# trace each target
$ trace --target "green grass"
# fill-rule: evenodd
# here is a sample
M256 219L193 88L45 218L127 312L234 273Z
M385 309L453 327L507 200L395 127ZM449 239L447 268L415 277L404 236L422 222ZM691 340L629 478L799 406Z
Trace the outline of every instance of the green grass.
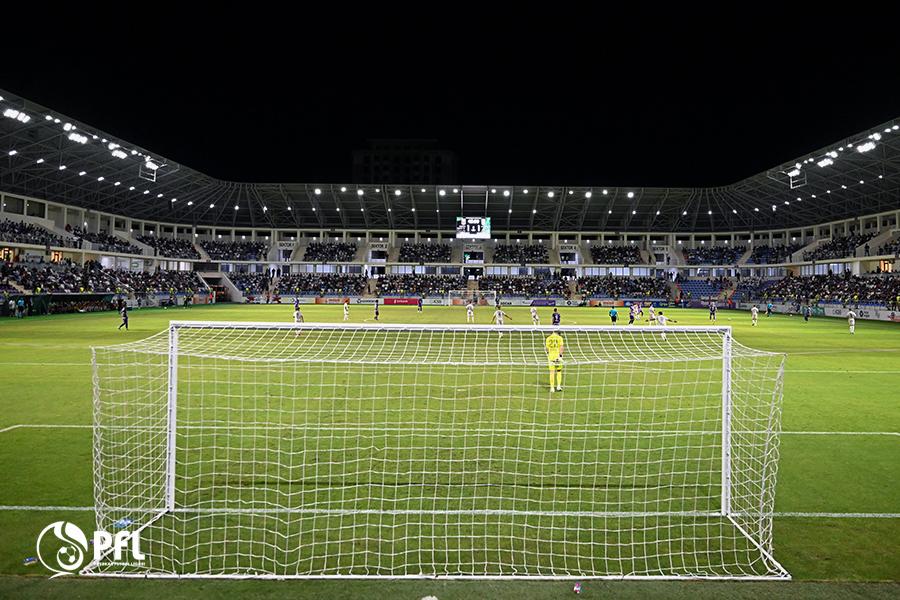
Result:
M719 324L733 325L738 342L756 348L789 353L785 378L783 429L788 432L900 432L900 330L895 324L858 321L856 336L850 336L842 320L819 318L806 323L794 316L762 317L760 328L750 328L748 314L720 311ZM89 425L91 421L90 346L139 339L163 330L171 318L289 321L290 306L221 306L136 311L132 315L130 332L119 331L115 313L58 316L0 321L0 429L21 424ZM782 437L777 512L900 513L900 435L801 435L789 433ZM791 516L775 518L775 555L797 580L900 582L900 518L804 518ZM89 428L17 428L0 434L0 505L84 506L92 504L91 439ZM465 582L357 582L335 585L330 582L246 583L154 582L126 588L135 595L233 593L262 597L279 592L347 597L420 597L432 593L443 599L485 594L494 597L560 597L571 593L569 584L546 582L476 585ZM41 566L22 566L22 558L33 555L35 535L49 522L65 518L92 530L93 513L0 511L0 596L45 595L89 596L126 589L122 582L46 581ZM725 590L717 583L706 587L689 584L662 585L590 583L583 597L649 593L685 597ZM420 315L413 307L382 307L381 321L391 323L464 323L464 309L429 307ZM896 597L898 586L803 586L791 582L792 595L816 597L820 594ZM605 309L563 308L563 324L608 324ZM307 321L341 321L341 307L309 306L303 308ZM785 588L732 583L726 594L740 598ZM707 324L705 311L667 310L681 324ZM509 308L514 324L529 323L528 308ZM352 321L371 319L371 307L353 306ZM489 320L489 309L479 309L479 321ZM37 575L37 580L17 576Z

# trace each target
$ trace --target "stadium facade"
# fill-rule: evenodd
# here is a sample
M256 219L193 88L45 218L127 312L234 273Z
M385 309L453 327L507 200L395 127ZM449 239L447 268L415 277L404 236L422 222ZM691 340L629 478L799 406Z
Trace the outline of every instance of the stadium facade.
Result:
M736 306L751 299L767 298L764 289L790 276L878 277L874 298L858 297L862 284L798 291L789 285L777 288L785 305L828 301L866 303L889 310L894 308L900 232L900 126L892 120L728 186L713 188L650 188L611 186L329 184L243 183L216 179L0 89L0 223L0 250L7 265L43 263L81 266L76 283L54 289L54 273L36 276L17 269L0 276L5 294L65 293L130 295L134 288L113 273L103 289L96 290L84 265L109 271L158 272L196 272L195 288L156 290L156 295L209 297L207 287L218 287L219 299L265 301L285 294L366 298L392 294L438 298L451 286L496 290L508 299L564 301L570 303L634 301L643 297L615 286L594 285L599 277L651 278L666 281L667 291L658 286L652 300L707 302ZM458 239L457 217L489 218L493 228L485 239ZM380 280L414 276L448 277L444 285L403 284L382 289ZM351 276L368 280L353 293L323 284L320 277ZM483 278L531 278L522 286L487 281ZM277 287L277 279L294 274L293 289ZM760 282L743 294L740 281ZM562 282L545 286L530 279Z

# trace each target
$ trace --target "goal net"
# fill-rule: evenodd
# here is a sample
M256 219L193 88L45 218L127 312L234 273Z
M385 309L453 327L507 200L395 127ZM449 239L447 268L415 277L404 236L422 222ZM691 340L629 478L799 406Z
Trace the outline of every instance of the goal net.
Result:
M134 343L94 349L94 472L97 528L112 531L123 522L140 531L144 559L140 564L91 563L85 574L127 576L298 577L789 578L772 553L772 522L781 412L783 355L753 350L733 341L729 327L515 327L173 322L168 331ZM554 331L563 337L562 391L551 391L545 340Z
M448 305L466 305L472 303L477 306L481 305L488 306L495 306L497 298L497 292L492 290L448 290Z

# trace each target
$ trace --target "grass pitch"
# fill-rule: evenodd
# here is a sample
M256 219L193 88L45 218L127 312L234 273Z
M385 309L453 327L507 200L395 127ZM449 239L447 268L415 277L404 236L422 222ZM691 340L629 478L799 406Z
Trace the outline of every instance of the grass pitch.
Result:
M787 353L782 447L776 506L775 553L796 580L886 581L894 584L853 588L835 585L816 589L838 596L851 589L866 595L897 594L900 575L900 410L900 330L896 324L857 321L857 334L850 337L845 320L818 318L807 323L794 316L761 317L759 328L751 328L747 313L720 311L719 325L733 325L737 340L750 347ZM130 594L222 594L228 583L156 582L126 587L120 582L46 582L43 566L23 566L23 558L34 555L35 535L49 522L65 518L91 530L93 513L62 509L92 505L90 346L138 339L165 329L169 319L290 321L291 306L219 306L188 309L152 309L132 312L130 332L115 330L120 321L114 313L68 315L0 321L0 482L0 506L61 506L49 511L0 510L0 596L65 593L91 595L128 590ZM341 597L421 597L432 593L442 598L471 596L475 587L468 583L419 581L406 583L360 582L340 584L300 581L277 585L248 582L240 584L241 595L262 596L277 593L335 594ZM464 323L463 307L428 307L420 314L412 307L381 307L382 323ZM584 593L644 590L651 593L696 595L716 591L737 597L752 589L748 584L730 584L726 593L722 587L669 584L648 588L588 584ZM571 592L567 583L538 582L477 588L495 597L557 597ZM561 308L564 324L588 325L609 323L605 308ZM304 306L307 321L339 322L342 318L341 306ZM709 324L705 310L666 310L679 324ZM352 322L372 321L371 306L353 306ZM514 324L529 324L528 308L507 308ZM478 322L488 323L491 310L485 306L477 311ZM799 595L810 589L797 583L764 585L795 586ZM549 309L541 309L543 320L549 321ZM36 574L36 580L13 577Z

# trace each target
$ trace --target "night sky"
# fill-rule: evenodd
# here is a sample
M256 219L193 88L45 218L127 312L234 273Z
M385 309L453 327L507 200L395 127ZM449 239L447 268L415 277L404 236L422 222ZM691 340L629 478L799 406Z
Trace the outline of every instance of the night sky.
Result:
M433 138L459 155L461 184L708 186L728 184L900 115L900 54L894 15L851 18L841 14L829 25L818 25L806 14L731 15L705 12L622 16L611 14L548 14L535 8L511 14L457 14L455 4L417 4L401 14L360 13L349 3L328 14L311 13L299 4L290 12L247 14L227 8L203 15L156 7L116 17L55 12L53 19L26 21L26 27L5 32L1 87L217 178L242 181L341 182L350 180L351 150L365 146L368 138ZM424 13L429 6L454 14Z

